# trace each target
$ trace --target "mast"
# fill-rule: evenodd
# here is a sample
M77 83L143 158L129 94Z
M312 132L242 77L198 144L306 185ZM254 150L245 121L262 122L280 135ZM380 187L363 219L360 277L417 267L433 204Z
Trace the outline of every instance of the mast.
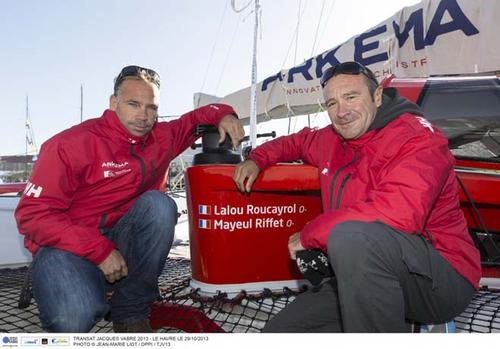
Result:
M253 49L252 70L251 84L250 117L250 145L252 148L256 148L256 143L257 111L256 89L257 79L257 48L258 26L258 18L260 6L259 4L259 0L255 0L255 5L254 10L255 14L254 33Z

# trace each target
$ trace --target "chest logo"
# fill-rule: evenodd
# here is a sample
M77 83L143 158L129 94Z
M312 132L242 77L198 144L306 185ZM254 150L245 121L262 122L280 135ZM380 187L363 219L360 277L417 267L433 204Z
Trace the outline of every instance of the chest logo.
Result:
M417 117L418 120L421 124L423 126L426 128L430 129L433 133L434 131L432 124L426 119L422 117Z
M109 178L119 176L126 173L130 172L132 170L129 168L127 168L129 164L127 161L121 163L117 163L112 161L107 161L109 162L103 162L101 166L103 169L103 174L104 178Z

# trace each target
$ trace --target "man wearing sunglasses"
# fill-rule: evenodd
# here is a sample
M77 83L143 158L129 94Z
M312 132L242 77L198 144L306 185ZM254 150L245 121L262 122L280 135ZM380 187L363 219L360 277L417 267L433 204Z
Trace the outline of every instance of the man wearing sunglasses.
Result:
M148 319L149 306L158 296L158 277L162 271L172 243L177 216L177 207L172 199L158 190L171 161L196 140L194 130L197 124L211 124L219 127L221 142L228 136L236 147L245 135L232 107L221 104L212 104L192 111L171 122L157 122L159 99L160 77L154 70L136 66L126 66L115 79L114 91L109 100L109 107L100 118L88 120L58 134L44 143L25 192L15 212L20 233L25 236L25 245L34 255L32 270L33 293L38 305L42 327L49 332L87 332L106 315L112 321L115 332L152 332ZM111 291L112 295L108 302L105 294Z
M233 177L240 191L249 192L260 171L273 164L300 159L319 168L323 213L308 223L303 229L290 237L288 245L290 257L295 260L297 252L307 249L320 249L327 253L334 277L324 281L316 292L305 292L271 320L263 330L269 332L409 332L412 322L429 323L443 323L452 319L464 310L478 286L480 275L480 258L469 234L464 216L459 207L458 189L453 168L454 160L447 146L447 141L438 129L423 118L418 106L400 97L394 88L381 88L371 70L356 62L345 62L325 71L321 80L325 103L332 125L319 130L305 129L295 134L279 138L254 149L246 161L237 166Z

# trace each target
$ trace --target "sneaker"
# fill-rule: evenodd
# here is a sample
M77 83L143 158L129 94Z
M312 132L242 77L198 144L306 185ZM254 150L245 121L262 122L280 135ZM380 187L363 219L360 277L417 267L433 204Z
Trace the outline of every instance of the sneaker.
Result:
M113 331L116 333L152 333L154 332L151 327L148 319L144 320L139 320L134 322L126 323L118 323L114 322L113 325Z
M446 323L436 324L419 324L418 326L418 330L412 332L429 333L455 333L456 331L456 327L454 322L453 320Z

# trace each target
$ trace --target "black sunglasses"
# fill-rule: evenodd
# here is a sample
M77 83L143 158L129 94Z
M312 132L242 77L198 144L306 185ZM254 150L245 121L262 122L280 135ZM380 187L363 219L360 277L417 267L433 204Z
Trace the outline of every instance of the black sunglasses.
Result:
M151 82L155 84L160 89L160 77L158 73L151 69L133 65L130 66L127 66L123 68L115 80L115 91L117 88L126 77L132 77L130 76L138 77L142 75L140 74L145 74Z
M320 80L321 87L324 88L327 82L333 77L340 74L357 75L362 74L372 81L378 86L378 82L373 72L358 62L350 61L351 62L346 62L338 64L336 66L328 68L323 74Z

